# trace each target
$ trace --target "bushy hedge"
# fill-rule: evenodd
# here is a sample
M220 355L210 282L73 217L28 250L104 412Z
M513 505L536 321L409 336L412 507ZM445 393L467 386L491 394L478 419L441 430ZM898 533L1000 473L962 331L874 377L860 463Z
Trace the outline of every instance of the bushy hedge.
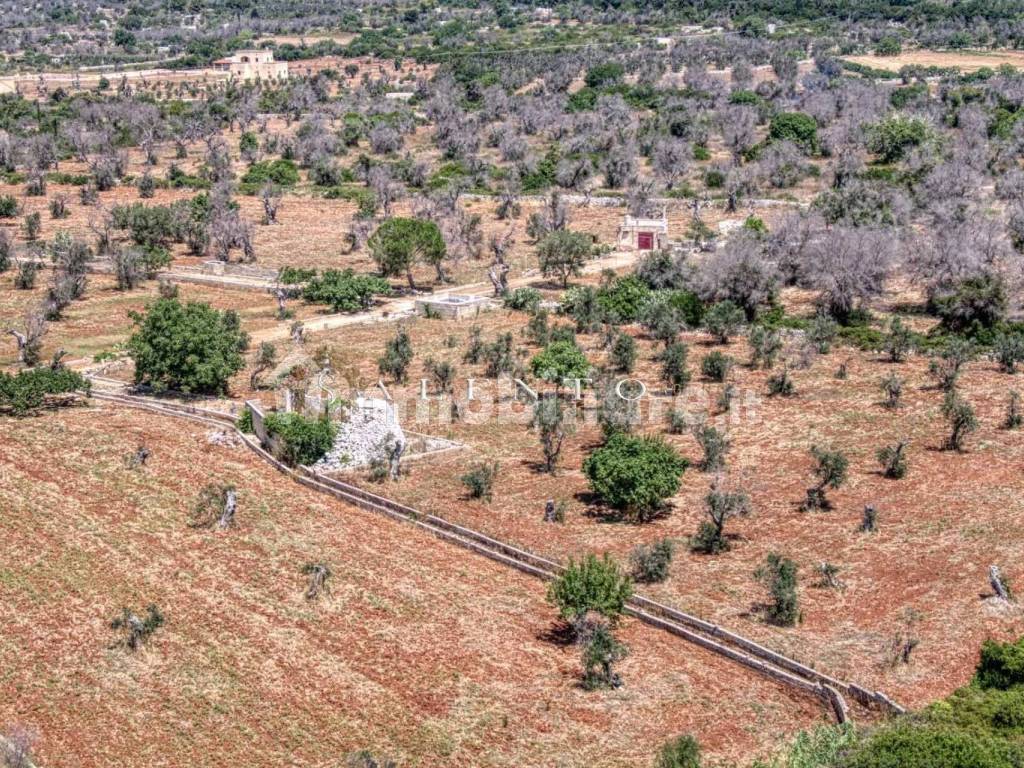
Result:
M242 178L242 183L249 185L259 185L269 182L283 186L292 186L298 183L300 179L299 172L293 161L284 159L257 162L250 166Z
M21 371L15 375L0 372L0 408L9 409L16 415L23 415L39 409L44 403L46 395L90 390L90 383L76 372L64 368L52 369L47 367Z
M274 413L265 416L264 425L269 435L280 439L280 459L291 466L315 464L331 449L336 432L334 425L326 418L312 419L297 413Z
M327 304L336 312L355 312L367 309L372 305L373 295L386 295L391 292L388 280L372 275L357 274L349 269L344 271L332 270L325 271L321 276L311 278L303 291L303 298L310 302Z

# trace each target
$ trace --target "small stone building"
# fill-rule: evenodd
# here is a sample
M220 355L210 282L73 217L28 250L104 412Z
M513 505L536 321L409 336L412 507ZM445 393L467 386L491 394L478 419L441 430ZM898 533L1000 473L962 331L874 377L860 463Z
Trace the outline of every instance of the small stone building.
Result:
M642 218L625 215L618 231L617 248L624 250L638 250L642 251L659 250L668 247L668 224L666 215L663 211L661 218Z
M255 80L284 80L288 78L288 63L275 61L272 51L259 49L237 50L232 56L216 60L213 64L214 69L228 72L232 78L247 82Z

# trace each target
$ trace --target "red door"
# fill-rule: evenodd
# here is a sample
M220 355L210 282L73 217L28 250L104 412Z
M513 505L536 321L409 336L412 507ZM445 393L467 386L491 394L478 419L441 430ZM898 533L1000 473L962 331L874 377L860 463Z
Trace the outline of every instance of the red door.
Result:
M653 250L653 232L639 232L637 235L638 250Z

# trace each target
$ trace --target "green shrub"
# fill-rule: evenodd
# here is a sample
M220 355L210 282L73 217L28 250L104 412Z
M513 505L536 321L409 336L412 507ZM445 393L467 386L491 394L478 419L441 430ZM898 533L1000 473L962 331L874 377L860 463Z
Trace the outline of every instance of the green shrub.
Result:
M699 468L705 472L718 472L724 468L726 454L730 446L730 441L726 435L710 424L705 424L694 428L694 435L704 454Z
M943 329L952 333L971 335L993 328L1006 317L1008 301L1005 285L1001 278L989 274L963 280L947 292L934 297L931 302L931 309L941 318Z
M717 342L723 344L728 343L730 337L735 334L744 321L745 315L742 309L731 301L725 300L715 304L706 311L703 319L705 328L714 338Z
M797 568L794 562L775 553L771 553L767 556L765 564L755 572L755 577L765 585L769 592L771 601L766 607L766 614L769 621L780 626L793 626L799 621L799 613L796 576Z
M551 343L531 359L530 364L532 373L540 379L553 383L560 388L567 380L586 379L590 369L590 364L583 350L574 342L563 340L558 340Z
M903 158L906 152L911 148L924 143L928 136L928 130L924 122L917 118L909 118L897 115L885 119L871 127L869 131L868 144L869 150L879 155L879 159L884 163L893 163Z
M677 310L682 321L688 328L697 328L701 326L706 312L706 306L694 292L683 290L676 290L668 292L666 301L668 305Z
M677 393L683 390L691 380L691 374L687 366L688 354L688 347L682 342L677 341L669 344L658 358L662 364L661 373L662 380L672 389L673 393Z
M940 768L1016 768L1019 764L1021 749L1013 750L1004 743L991 736L920 724L904 724L879 731L857 750L852 758L844 762L844 768ZM1013 759L1013 752L1017 752L1017 760Z
M825 509L830 509L831 505L826 496L826 489L839 489L846 480L849 463L847 458L841 451L822 448L816 445L811 448L811 454L815 463L813 471L817 479L816 485L807 490L807 498L804 504L804 510Z
M587 691L603 688L615 688L622 684L619 676L613 671L614 665L628 655L628 648L616 639L609 628L601 623L593 628L586 640L582 654L583 677L582 684Z
M241 179L243 184L255 186L260 186L268 182L282 186L293 186L299 182L300 178L298 169L293 161L285 159L258 162L251 165Z
M12 218L18 215L19 209L20 207L17 199L12 195L2 195L0 198L0 218Z
M599 560L593 553L576 562L571 557L561 575L550 584L547 595L548 601L558 608L561 618L576 625L588 612L593 611L613 620L620 615L627 600L631 597L633 590L631 579L622 572L618 564L607 553Z
M999 643L987 640L982 646L980 658L974 680L982 689L992 689L1007 690L1015 686L1024 685L1024 637L1013 643Z
M772 118L769 128L769 136L774 140L789 141L799 146L809 153L816 152L818 144L817 124L814 118L809 115L799 112L781 112Z
M537 289L529 287L520 287L508 293L504 298L504 306L512 310L523 311L531 313L536 312L542 300L542 295Z
M623 277L617 278L607 285L601 287L597 294L597 303L610 322L618 324L635 322L639 317L642 308L649 298L650 290L642 280L633 274Z
M614 337L609 354L609 364L614 370L624 373L630 373L634 367L637 355L637 348L635 340L629 334L620 332Z
M701 768L700 748L698 742L691 735L683 735L664 743L659 751L654 763L654 768Z
M374 295L388 295L391 290L389 283L385 279L372 275L356 274L350 268L343 271L327 270L321 276L309 278L302 295L305 300L314 303L328 304L334 312L356 312L368 309L372 304Z
M735 363L733 358L716 350L703 357L701 361L701 370L703 375L709 380L715 382L724 382Z
M488 503L492 501L493 493L493 486L499 472L499 463L495 461L490 463L481 463L462 476L461 481L468 489L470 497L474 499L480 499Z
M378 359L378 369L381 374L391 376L397 383L402 383L406 380L408 367L414 356L410 338L405 328L399 327L395 336L386 343L384 355Z
M587 72L585 78L586 87L597 88L607 85L619 82L624 76L624 68L621 63L614 61L610 61L592 66Z
M264 422L268 435L279 439L279 458L289 466L311 465L320 460L333 446L336 431L334 425L326 418L311 419L293 411L292 413L271 413L265 417Z
M789 373L788 367L783 367L782 370L770 376L767 380L767 388L769 396L775 396L790 397L795 394L795 386Z
M0 409L9 410L13 415L20 416L36 411L44 405L46 395L67 393L77 391L90 392L90 383L77 372L62 368L37 368L21 371L14 375L0 372Z
M592 491L609 506L640 522L650 519L661 510L665 500L678 493L682 475L687 466L687 461L678 455L674 448L660 439L649 437L635 437L617 432L602 446L589 455L583 463L583 471L589 481Z
M236 426L238 430L246 434L254 434L253 419L253 415L252 411L248 406L244 406L241 413L236 421Z
M715 168L710 168L705 172L704 177L705 185L710 189L717 189L722 187L725 182L725 172Z
M638 583L659 583L664 581L668 576L670 566L674 551L674 545L672 540L665 538L648 545L637 545L631 555L631 561L633 576Z
M315 269L286 266L280 268L278 275L278 281L285 285L294 285L308 282L317 277L317 270Z

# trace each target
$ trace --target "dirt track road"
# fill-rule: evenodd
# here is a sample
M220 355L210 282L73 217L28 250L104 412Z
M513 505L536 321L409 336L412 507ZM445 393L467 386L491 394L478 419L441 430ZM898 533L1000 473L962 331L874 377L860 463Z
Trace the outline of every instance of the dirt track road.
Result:
M424 294L417 297L405 297L386 302L366 312L351 314L333 314L303 321L304 330L307 334L330 330L341 327L369 323L394 321L408 316L414 311L416 299L432 295L453 295L480 293L492 294L491 283L472 283ZM619 252L590 262L582 269L585 274L598 273L606 269L616 269L632 265L638 257L637 252ZM270 328L252 333L253 343L288 339L290 335L290 323L284 322ZM538 271L533 270L509 281L510 288L522 287L547 280Z

